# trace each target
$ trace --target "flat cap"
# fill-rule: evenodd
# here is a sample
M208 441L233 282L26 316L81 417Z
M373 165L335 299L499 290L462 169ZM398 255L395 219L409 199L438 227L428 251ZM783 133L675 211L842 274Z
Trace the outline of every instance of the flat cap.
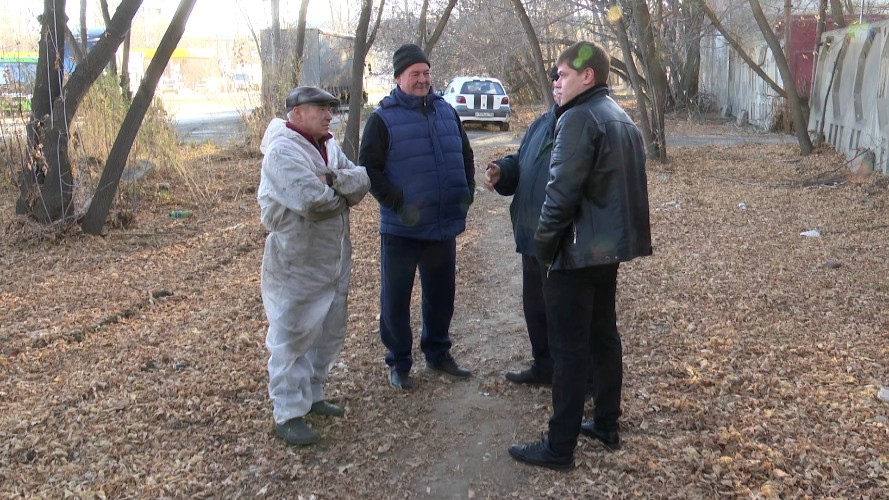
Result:
M339 104L339 100L331 94L320 88L311 86L299 86L290 91L285 100L285 108L289 110L297 106L304 104L335 105Z

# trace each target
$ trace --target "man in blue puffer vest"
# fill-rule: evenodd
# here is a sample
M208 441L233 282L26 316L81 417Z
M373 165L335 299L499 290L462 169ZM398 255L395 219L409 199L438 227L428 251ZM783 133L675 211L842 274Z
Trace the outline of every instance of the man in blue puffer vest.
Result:
M451 342L449 329L454 310L456 259L456 236L465 230L466 215L474 194L474 157L468 138L454 109L432 91L429 59L419 46L406 43L393 54L394 75L397 85L367 120L362 137L358 163L366 167L371 183L371 193L379 201L381 244L380 337L387 351L385 360L390 369L389 383L396 388L409 389L414 386L409 374L413 363L410 306L413 283L418 267L422 292L422 330L420 344L428 368L459 378L470 377L470 371L459 366L450 354Z

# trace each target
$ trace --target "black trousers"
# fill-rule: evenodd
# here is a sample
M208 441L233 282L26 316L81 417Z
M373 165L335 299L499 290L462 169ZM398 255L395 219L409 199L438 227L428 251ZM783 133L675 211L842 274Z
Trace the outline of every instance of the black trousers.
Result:
M595 381L594 400L594 419L596 427L601 430L617 430L620 408L623 370L621 340L617 329L615 304L618 264L577 269L551 271L544 283L549 335L549 344L554 366L552 398L553 414L549 422L549 447L558 455L574 454L583 414L585 394L587 389L587 373Z
M410 321L410 310L413 287L418 268L420 276L422 328L420 339L420 346L427 362L437 364L448 358L452 342L448 333L454 311L455 290L456 240L430 241L413 239L387 234L381 234L380 338L387 350L385 360L387 365L402 371L410 371L413 363L412 351L413 337Z
M531 346L533 360L531 370L543 377L550 378L552 374L552 362L549 347L546 309L543 290L543 276L545 271L536 258L528 255L522 255L522 271L523 275L522 288L522 296L523 312Z

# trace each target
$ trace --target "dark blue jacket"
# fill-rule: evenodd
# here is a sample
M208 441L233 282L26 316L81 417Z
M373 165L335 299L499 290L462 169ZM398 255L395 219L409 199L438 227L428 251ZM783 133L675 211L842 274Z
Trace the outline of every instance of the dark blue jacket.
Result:
M555 123L555 106L531 123L522 139L518 151L501 159L493 161L501 168L500 177L494 189L503 196L513 196L510 206L510 212L517 252L521 254L536 257L537 252L534 243L534 234L537 228L545 195L545 188L548 181Z
M431 92L423 97L406 94L397 87L382 102L367 121L358 163L366 166L372 183L371 191L380 203L380 232L410 238L435 241L451 239L464 231L467 212L473 198L474 182L473 154L454 109L439 96Z

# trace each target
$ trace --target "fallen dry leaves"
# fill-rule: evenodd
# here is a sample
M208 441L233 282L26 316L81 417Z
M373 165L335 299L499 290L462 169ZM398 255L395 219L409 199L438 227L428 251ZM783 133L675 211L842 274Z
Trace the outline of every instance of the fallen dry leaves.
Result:
M874 397L889 381L889 193L884 176L847 182L845 165L827 150L801 159L793 146L671 148L671 164L650 164L649 181L655 256L622 265L618 308L625 353L623 450L612 453L581 437L573 472L561 474L517 464L505 452L510 443L538 439L551 410L547 389L510 386L501 375L526 363L529 355L520 308L520 269L511 240L506 199L479 190L470 213L469 230L459 240L458 302L453 331L457 359L475 370L470 382L455 382L424 372L419 351L414 371L419 386L408 394L388 388L376 323L378 305L377 208L370 197L353 210L354 269L347 343L328 383L328 397L346 406L345 419L308 418L325 438L314 448L288 448L274 438L266 385L265 321L259 296L259 269L264 238L255 201L259 158L237 158L215 163L205 181L216 198L202 206L186 204L175 190L169 200L143 189L134 223L101 239L74 234L58 240L42 239L12 215L10 189L0 218L6 231L0 244L0 377L0 496L379 498L783 497L876 498L889 492L889 405ZM476 148L477 165L504 154L505 150ZM192 210L193 217L175 220L166 216L174 207ZM713 134L712 122L696 129L683 122L684 133ZM813 239L799 234L814 228L822 235Z

